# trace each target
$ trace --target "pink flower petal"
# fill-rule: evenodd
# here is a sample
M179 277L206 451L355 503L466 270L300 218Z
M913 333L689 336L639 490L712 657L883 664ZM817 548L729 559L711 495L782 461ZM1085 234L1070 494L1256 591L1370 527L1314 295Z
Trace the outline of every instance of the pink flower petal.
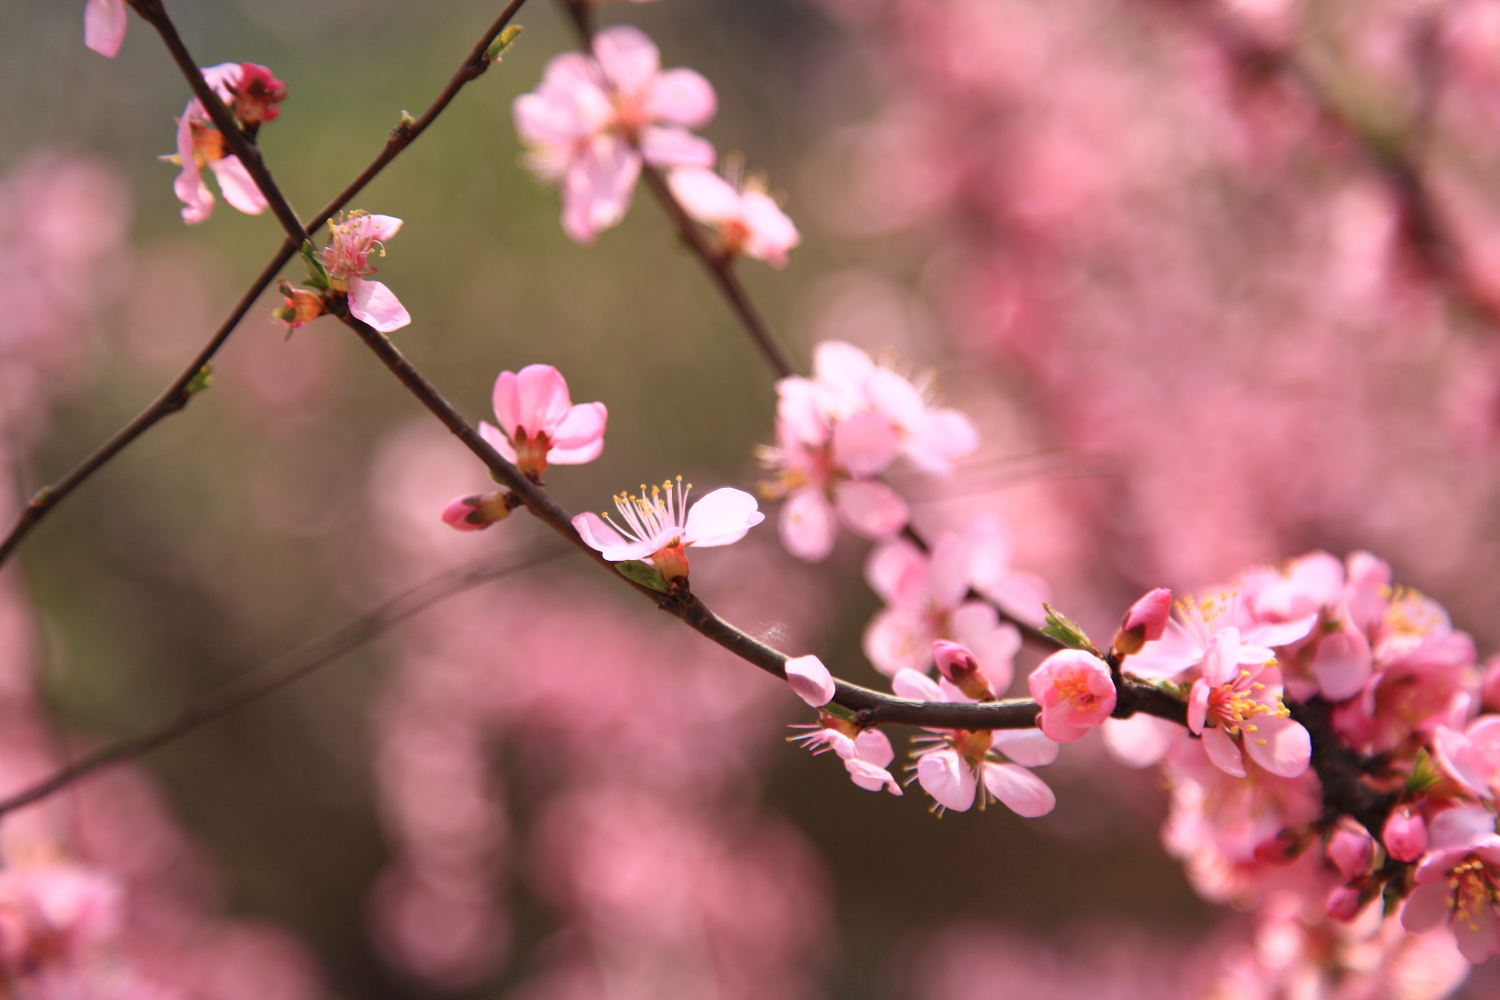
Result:
M835 685L829 671L816 656L809 655L788 659L784 664L787 682L794 692L808 704L813 707L819 707L828 703L836 693Z
M599 232L618 223L628 209L641 166L640 156L621 137L600 134L589 143L583 153L571 162L562 178L560 193L563 206L562 222L565 233L581 245L589 245Z
M717 98L713 87L705 77L692 69L676 68L660 73L651 84L644 109L648 118L692 129L701 127L711 121L717 110Z
M740 194L726 181L711 170L694 167L685 167L672 170L668 177L668 185L673 195L692 218L707 225L716 225L738 217L740 206Z
M1444 922L1450 913L1449 900L1450 890L1444 880L1417 887L1407 899L1401 913L1401 925L1411 933L1420 934L1434 929Z
M1124 719L1112 718L1106 721L1102 728L1102 737L1106 748L1115 759L1126 766L1139 769L1153 766L1160 762L1182 737L1183 730L1180 726L1163 719L1141 713Z
M350 314L382 333L388 333L408 325L411 321L410 315L391 291L380 282L354 277L349 279L348 301Z
M1331 702L1343 701L1359 693L1372 674L1373 660L1369 644L1362 631L1352 628L1347 628L1324 636L1319 645L1313 664L1313 670L1318 680L1322 697Z
M927 558L914 544L905 539L896 539L875 548L866 560L864 570L865 579L873 591L885 602L905 604L919 598L925 590L928 571Z
M660 68L659 50L646 34L633 26L621 24L609 27L599 32L593 39L592 50L600 68L611 83L625 94L639 93L656 77Z
M1289 718L1261 716L1244 726L1244 747L1253 760L1268 771L1286 778L1297 777L1307 770L1310 760L1311 747L1309 734L1302 725Z
M683 129L649 126L642 130L639 142L641 157L654 168L703 168L712 167L716 160L716 150L711 142Z
M986 761L982 766L984 784L990 794L1017 814L1026 818L1034 818L1049 814L1055 807L1056 801L1054 793L1042 780L1023 768L1012 764L997 764Z
M779 534L783 545L792 555L807 562L820 562L831 554L837 535L837 521L834 510L821 489L813 488L795 492L782 504L778 524Z
M962 604L969 590L969 552L961 537L951 532L943 532L932 547L929 566L928 589L933 606L942 611L952 611Z
M852 781L861 788L872 791L879 791L883 787L893 795L901 796L903 792L894 777L884 768L858 757L845 759L845 765Z
M744 252L747 256L764 261L777 269L787 264L787 252L801 243L801 236L792 221L770 196L759 190L746 190L742 196L742 220L748 231Z
M127 12L123 0L88 0L84 12L84 33L86 46L107 57L115 58L127 29Z
M764 520L764 515L758 511L757 501L753 495L733 488L722 488L711 492L700 499L689 509L682 537L683 544L704 547L728 545L744 537L748 530Z
M905 668L896 672L892 680L892 689L898 696L918 701L943 702L947 700L937 683L925 674L915 669Z
M215 175L226 202L243 213L253 215L261 214L266 208L268 203L242 163L234 155L209 161L208 165Z
M918 761L917 771L919 783L929 795L944 807L956 811L966 811L972 806L976 792L975 779L968 767L952 749L944 749L924 755Z
M1222 728L1215 727L1203 730L1201 741L1204 749L1212 763L1227 774L1236 777L1245 777L1247 773L1244 768L1240 748Z
M884 483L872 480L845 480L834 486L835 508L842 521L857 535L872 540L882 540L897 534L909 521L909 509L901 496Z
M1460 952L1470 963L1477 965L1485 963L1490 957L1500 951L1500 919L1496 916L1492 904L1484 904L1468 919L1454 919L1450 925Z
M898 455L898 441L895 429L887 419L873 412L862 412L835 424L832 433L832 455L835 462L856 478L867 478L883 472Z
M882 768L887 768L894 759L894 751L887 736L880 729L869 729L861 732L854 740L856 756L863 760Z
M992 735L992 746L1016 764L1029 768L1048 765L1057 759L1060 745L1037 730L997 730Z
M931 643L937 637L932 634L925 616L913 610L899 607L887 607L873 617L867 625L862 636L862 647L865 654L878 671L890 676L905 668L914 670L925 669L929 663Z
M504 458L513 464L517 461L517 456L509 439L497 428L485 421L480 421L478 428L479 435Z
M514 419L513 425L505 428L513 435L522 427L530 436L542 431L550 434L569 414L571 406L569 392L565 379L555 367L543 364L533 364L524 367L511 378L507 379L508 372L502 372L496 383L494 398L497 416L505 427L506 418ZM502 394L502 380L505 386L503 392L509 413L502 415L500 407Z
M403 220L399 218L373 214L364 217L366 226L366 234L371 239L383 242L390 239L398 233L403 224Z
M858 347L843 341L827 340L819 343L814 350L814 372L817 380L827 384L842 397L853 403L863 404L867 402L866 384L876 367L869 355Z

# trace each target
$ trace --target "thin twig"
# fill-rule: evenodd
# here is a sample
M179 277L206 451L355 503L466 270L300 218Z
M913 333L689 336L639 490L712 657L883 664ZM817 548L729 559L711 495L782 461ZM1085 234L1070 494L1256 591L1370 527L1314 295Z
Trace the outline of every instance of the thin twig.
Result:
M0 542L0 566L14 552L24 538L66 496L131 443L165 417L182 409L192 394L188 390L283 266L295 255L300 245L288 239L243 295L232 312L188 364L151 404L60 479L37 491ZM427 110L413 122L402 121L391 133L380 153L348 186L301 227L307 232L314 232L346 206L440 115L461 89L484 72L491 63L486 53L526 0L511 0Z
M99 770L131 761L316 671L435 604L479 586L561 557L567 550L556 550L516 561L511 557L499 561L493 560L439 576L388 601L375 610L310 643L264 665L192 704L170 721L143 734L113 743L89 754L21 792L0 801L0 816L38 801Z

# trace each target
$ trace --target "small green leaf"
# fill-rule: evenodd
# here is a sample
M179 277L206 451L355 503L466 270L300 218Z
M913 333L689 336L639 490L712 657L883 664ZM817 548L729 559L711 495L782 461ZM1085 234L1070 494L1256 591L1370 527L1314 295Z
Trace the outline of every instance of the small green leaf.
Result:
M325 268L317 256L311 242L305 242L299 252L308 270L308 279L300 283L321 291L329 291L331 287L330 278Z
M852 710L832 702L829 702L817 708L819 712L829 715L848 721L852 721L855 717L855 712Z
M493 62L509 47L522 32L522 26L512 25L502 30L496 40L486 52L486 57Z
M1441 780L1442 776L1433 766L1430 756L1424 747L1417 751L1413 764L1412 770L1405 787L1408 792L1420 792Z
M211 363L205 363L184 388L183 397L190 397L208 388L212 384L213 372Z
M1099 656L1098 650L1079 625L1044 603L1044 608L1047 612L1046 625L1039 631L1057 640L1067 647L1086 651L1096 656Z
M640 585L661 593L665 594L670 592L665 580L661 573L654 566L637 560L616 563L616 568L621 575Z

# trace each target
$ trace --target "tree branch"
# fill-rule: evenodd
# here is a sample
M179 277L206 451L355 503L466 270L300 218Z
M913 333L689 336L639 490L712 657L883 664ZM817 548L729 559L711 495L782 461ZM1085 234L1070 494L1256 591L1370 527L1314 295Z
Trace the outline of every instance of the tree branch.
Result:
M0 566L15 551L26 536L68 494L163 418L184 408L191 395L189 388L284 265L295 255L301 244L288 239L237 303L230 315L166 389L147 407L64 476L36 493L0 541ZM484 73L492 62L486 53L526 0L511 0L427 110L414 122L402 121L391 133L380 153L346 188L301 227L307 232L314 232L349 203L407 147L431 125L464 86Z
M439 576L388 601L371 612L326 635L251 672L198 701L165 724L141 735L113 743L89 754L30 787L0 801L0 816L38 801L97 771L131 761L316 671L435 604L472 589L558 558L566 550L558 550L515 561L513 557L493 560Z

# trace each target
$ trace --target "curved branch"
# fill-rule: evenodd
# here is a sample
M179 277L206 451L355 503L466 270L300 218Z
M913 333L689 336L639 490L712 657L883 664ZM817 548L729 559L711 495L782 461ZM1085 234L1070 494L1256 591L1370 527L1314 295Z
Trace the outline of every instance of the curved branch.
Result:
M301 246L288 239L243 295L231 313L188 364L151 404L65 475L37 492L23 509L0 542L0 566L13 553L28 534L68 494L163 418L181 410L193 393L190 388L259 297ZM484 73L492 62L486 52L526 1L511 0L426 111L415 122L402 121L391 133L380 153L348 186L303 225L305 232L314 232L349 203L407 147L431 125L464 86Z

